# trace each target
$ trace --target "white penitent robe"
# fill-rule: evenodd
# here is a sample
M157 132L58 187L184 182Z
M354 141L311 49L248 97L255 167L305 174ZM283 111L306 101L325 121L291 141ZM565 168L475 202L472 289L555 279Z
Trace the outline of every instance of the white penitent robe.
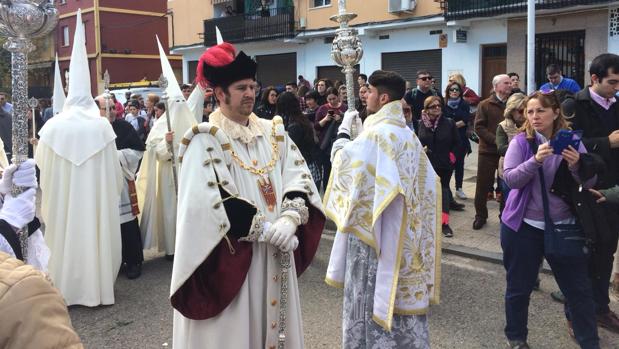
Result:
M163 114L155 123L149 134L146 143L146 150L137 176L136 187L138 195L138 203L140 210L140 227L144 249L148 249L158 247L158 251L165 251L166 255L173 255L175 247L177 202L173 176L172 157L168 149L168 145L164 139L167 132L167 115ZM183 133L186 128L176 132L175 138L179 137L177 133ZM176 153L178 150L178 142L175 142L176 146Z
M3 169L9 166L9 164L7 156L4 150L4 144L0 138L0 167Z
M140 215L140 228L145 249L157 247L159 251L164 251L168 255L174 255L176 235L177 196L174 184L172 158L165 140L165 136L168 131L167 118L170 117L170 126L174 133L174 151L177 155L180 143L185 132L197 123L192 112L182 97L179 87L171 83L167 91L172 97L167 106L168 111L156 120L146 141L146 150L137 176L136 185ZM165 65L164 76L166 71L171 72L169 65ZM169 80L174 76L170 72Z
M46 226L45 239L51 251L49 273L56 287L60 290L68 306L77 304L90 306L114 304L114 284L121 262L121 242L118 204L123 183L119 161L114 140L115 136L110 124L105 118L67 113L61 113L46 123L40 133L40 140L35 157L40 170L42 196L41 205L42 218Z
M291 193L302 193L307 198L310 215L308 223L299 227L297 233L300 243L291 260L291 267L286 274L288 279L288 294L286 318L286 349L303 348L303 330L297 277L309 264L317 248L324 223L320 199L308 169L299 150L285 133L281 118L275 117L272 121L259 119L252 113L248 127L229 121L219 110L210 115L210 122L201 124L191 130L195 134L182 154L179 195L178 235L172 281L171 298L174 308L174 332L173 339L175 348L276 348L279 326L281 271L279 250L268 243L258 242L241 242L229 235L238 221L246 219L247 214L230 208L226 205L236 200L252 207L257 217L260 213L271 223L279 217L284 196ZM274 159L275 163L269 174L277 202L272 213L268 209L257 182L260 176L243 169L233 157L233 151L244 164L261 168ZM221 203L223 192L235 198ZM277 144L279 154L273 157L272 144ZM211 269L226 267L219 273Z

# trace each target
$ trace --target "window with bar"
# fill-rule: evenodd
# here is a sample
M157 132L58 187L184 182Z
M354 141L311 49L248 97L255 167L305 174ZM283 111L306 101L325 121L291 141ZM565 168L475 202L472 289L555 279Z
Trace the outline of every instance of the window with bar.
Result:
M326 6L331 4L331 0L313 0L313 6L311 7L317 7Z

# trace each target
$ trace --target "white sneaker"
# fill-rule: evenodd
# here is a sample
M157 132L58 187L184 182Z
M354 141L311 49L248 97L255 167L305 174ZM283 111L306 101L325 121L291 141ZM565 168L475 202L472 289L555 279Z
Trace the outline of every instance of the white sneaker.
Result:
M466 194L463 192L462 188L458 188L456 191L456 197L462 200L466 200L468 198Z

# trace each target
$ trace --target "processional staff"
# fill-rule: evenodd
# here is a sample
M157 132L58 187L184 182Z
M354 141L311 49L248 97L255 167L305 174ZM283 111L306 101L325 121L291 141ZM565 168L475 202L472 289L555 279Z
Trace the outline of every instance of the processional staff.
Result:
M162 74L158 81L159 87L163 89L162 99L164 103L166 111L166 120L168 132L172 132L171 121L171 112L168 104L169 96L167 92L168 82L167 78ZM174 148L173 142L168 142L168 150L171 156L173 176L174 185L175 189L175 193L178 194L178 184L177 169Z
M345 74L346 82L348 106L348 111L356 111L355 104L355 88L354 79L355 65L359 63L363 56L363 51L362 44L358 36L358 30L349 27L348 23L358 16L354 13L346 12L346 0L338 0L338 15L334 15L329 19L340 24L340 28L336 30L336 36L333 41L332 46L331 57L337 64L343 68L342 71ZM352 122L351 139L354 139L358 134L358 130L356 130L356 123Z
M28 92L28 53L35 49L31 39L45 36L53 30L57 23L58 16L57 11L50 0L0 0L0 36L8 38L3 47L12 54L11 65L13 110L12 119L12 163L18 165L27 160L29 139L27 114L28 110L27 98ZM27 257L27 244L28 232L21 228L18 234L22 248L22 255L25 261ZM11 194L15 197L25 189L14 187Z
M36 107L37 107L39 102L38 101L35 97L31 97L28 101L28 105L31 109L32 121L32 139L36 139L36 119L35 115L36 111ZM35 141L33 144L32 142L33 150L33 154L36 153L36 147L37 145Z

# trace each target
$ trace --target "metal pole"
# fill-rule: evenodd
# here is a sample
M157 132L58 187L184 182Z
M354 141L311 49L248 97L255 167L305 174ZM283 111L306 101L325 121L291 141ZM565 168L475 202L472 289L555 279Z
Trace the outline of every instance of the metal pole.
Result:
M109 88L110 82L110 76L108 71L106 70L104 73L104 96L103 94L105 105L105 111L106 117L111 124L114 120L116 116L114 114L114 118L111 117L111 96Z
M38 101L35 97L31 97L28 101L28 105L31 109L32 117L32 139L36 139L36 118L35 114L36 112L36 108L38 105ZM33 149L33 154L37 153L36 152L36 143L35 141L32 145Z
M536 33L535 24L535 0L528 0L527 17L527 93L529 94L536 90L535 71L535 31Z
M162 99L165 105L166 111L166 120L168 132L172 132L171 121L171 115L168 103L169 98L168 94L166 90L168 85L168 81L166 77L162 74L159 79L159 87L163 89ZM168 144L168 150L171 155L172 168L174 185L175 189L175 192L178 196L178 183L176 162L173 142Z

